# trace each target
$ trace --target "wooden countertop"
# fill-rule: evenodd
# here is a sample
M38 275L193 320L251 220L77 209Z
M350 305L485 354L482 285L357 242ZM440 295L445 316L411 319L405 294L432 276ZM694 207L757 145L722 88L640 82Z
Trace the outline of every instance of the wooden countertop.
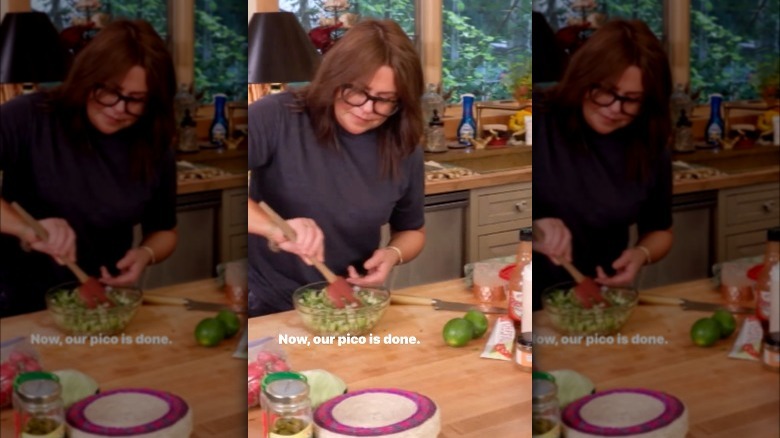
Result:
M442 340L442 328L449 319L462 316L462 312L437 311L428 306L391 305L372 332L376 335L414 336L421 342L416 345L351 345L339 347L335 345L283 345L292 369L302 370L323 368L335 374L346 382L350 390L378 387L395 387L422 393L434 400L441 410L442 431L438 438L531 437L531 375L520 370L514 362L479 358L488 335L461 348L447 347ZM295 311L249 319L249 341L267 336L277 337L281 334L310 336ZM460 279L399 290L394 292L465 302L473 302L473 297ZM260 432L260 409L252 408L248 415L250 436L258 436ZM491 329L496 316L489 316Z
M226 340L213 349L197 345L193 335L195 326L203 318L214 316L214 312L188 311L179 306L143 305L124 332L134 340L139 335L167 337L171 343L167 345L117 345L35 345L45 370L77 369L88 374L98 382L102 390L126 387L145 387L172 392L184 398L193 410L194 431L191 438L221 437L246 437L246 360L231 357L239 339ZM66 337L58 330L49 314L46 311L0 319L2 339L33 334ZM225 296L218 292L215 280L205 280L150 291L160 295L183 296L199 300L221 302ZM13 409L4 409L0 415L0 436L14 437Z
M532 178L532 166L525 166L518 168L486 173L449 180L427 181L425 187L425 193L426 195L473 189L484 187L513 183L524 182L531 182Z
M737 334L708 348L696 347L689 338L689 329L698 318L710 316L710 312L684 311L677 306L650 305L640 304L620 332L630 340L629 345L553 345L548 342L541 346L538 336L562 338L551 325L544 311L534 312L534 334L537 340L534 346L534 365L542 370L572 369L590 378L598 390L626 387L643 387L663 391L678 397L688 407L689 423L688 438L775 437L780 435L780 374L763 368L759 362L727 358L728 354L736 338ZM720 297L709 280L699 280L645 291L652 294L683 297L694 300L718 302ZM630 342L635 335L646 337L662 337L665 342L659 345L638 345Z
M776 182L780 181L780 166L767 166L741 171L733 171L725 175L712 177L699 180L694 179L678 181L674 181L673 194L680 194L711 190L716 190L749 185L770 182Z
M202 180L196 179L181 181L177 182L177 195L214 190L221 190L242 187L247 185L247 176L245 172L240 174L235 174L220 176Z

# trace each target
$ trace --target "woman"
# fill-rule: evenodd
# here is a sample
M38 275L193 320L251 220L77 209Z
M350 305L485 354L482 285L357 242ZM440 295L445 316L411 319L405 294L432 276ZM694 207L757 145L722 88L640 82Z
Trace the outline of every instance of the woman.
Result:
M175 75L171 57L163 41L148 23L141 21L117 21L104 28L76 57L65 81L54 90L18 97L4 104L0 113L0 168L3 172L2 197L0 201L0 248L5 259L0 266L0 305L3 316L43 309L45 290L64 282L75 281L74 275L62 265L64 260L73 260L90 275L111 286L134 285L146 266L169 257L176 244L175 190L176 186L175 163L172 146ZM41 239L17 214L10 202L16 202L36 218L49 233L48 240ZM133 226L141 224L143 237L139 245L133 247Z
M310 264L309 257L319 260L356 286L382 285L394 266L411 260L418 255L424 244L424 187L423 154L418 145L423 130L420 100L423 90L423 78L419 58L410 40L395 22L368 20L354 26L328 52L310 85L297 92L266 96L249 107L249 164L251 171L249 210L249 314L258 315L292 309L291 292L303 285L324 279ZM265 201L296 231L297 239L290 242L258 207L258 201ZM388 246L380 248L380 226L390 223L391 237ZM277 245L281 252L271 249Z
M669 96L671 92L671 76L668 61L660 43L643 22L617 20L604 25L575 53L561 81L542 97L541 110L535 112L533 168L534 172L534 226L537 239L534 250L548 256L534 258L534 306L540 307L539 293L548 286L571 279L560 265L561 260L570 261L586 275L605 285L627 285L633 283L641 267L665 257L672 244L671 217L672 174L668 140L670 135ZM629 248L629 227L637 223L639 240Z

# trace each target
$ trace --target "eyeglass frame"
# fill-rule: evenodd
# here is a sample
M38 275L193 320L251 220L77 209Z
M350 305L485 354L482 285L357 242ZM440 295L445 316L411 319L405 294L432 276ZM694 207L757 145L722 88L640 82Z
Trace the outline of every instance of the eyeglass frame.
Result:
M116 105L121 101L125 101L124 110L125 113L132 116L139 117L144 114L148 100L147 98L140 98L124 95L115 88L102 84L97 84L93 90L93 99L99 104L105 107L111 107ZM98 95L102 92L108 92L113 94L117 97L112 103L108 104L98 98ZM129 111L130 105L131 103L142 104L143 106L142 110L139 114Z
M609 107L616 101L620 101L620 112L625 115L634 117L639 115L641 113L644 99L643 97L635 98L619 95L614 91L599 84L594 84L590 87L587 95L588 99L596 105L602 107ZM598 92L612 96L610 102L605 104L596 101L593 94ZM630 103L639 104L636 113L627 112L624 108L625 103Z
M389 99L371 95L364 89L355 86L351 84L343 84L341 88L340 96L343 101L349 105L355 107L359 107L363 105L368 101L372 101L372 112L383 117L389 117L397 113L401 106L401 102L396 99ZM349 90L358 92L363 94L366 98L359 104L354 104L348 101L345 95ZM393 103L395 108L388 114L383 114L376 111L377 103Z

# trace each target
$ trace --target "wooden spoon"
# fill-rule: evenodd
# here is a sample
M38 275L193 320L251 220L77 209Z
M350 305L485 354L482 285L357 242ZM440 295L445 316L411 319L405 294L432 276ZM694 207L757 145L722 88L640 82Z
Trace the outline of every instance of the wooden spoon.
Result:
M360 301L355 297L351 286L344 278L336 275L326 266L321 262L307 256L307 260L312 263L317 270L322 274L329 284L326 290L328 296L335 308L344 308L346 304L356 304L360 305ZM295 232L284 219L279 216L267 203L261 201L259 205L261 209L265 212L274 224L280 228L287 239L291 241L295 241L297 237Z
M103 303L112 304L105 293L105 286L95 278L88 276L75 262L68 260L62 260L66 265L75 275L81 284L79 288L79 296L87 308L94 308ZM48 232L42 227L38 221L34 218L16 202L12 202L11 205L25 222L31 227L39 238L45 241L49 238Z

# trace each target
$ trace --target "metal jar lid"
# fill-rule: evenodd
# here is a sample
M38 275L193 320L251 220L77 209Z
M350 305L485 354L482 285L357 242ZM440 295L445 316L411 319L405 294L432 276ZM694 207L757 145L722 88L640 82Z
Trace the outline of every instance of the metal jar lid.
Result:
M308 384L302 380L292 379L286 379L282 380L278 380L268 383L263 390L269 401L273 403L290 404L294 404L302 402L308 399L309 389Z
M557 399L557 385L549 380L534 379L532 385L532 403L542 403Z
M48 403L58 400L60 398L61 390L61 385L57 381L46 379L38 379L34 380L29 380L22 383L17 387L17 394L21 400L27 403L35 403L39 404Z
M533 337L532 332L523 332L523 333L517 335L517 344L525 347L532 348L533 344Z

